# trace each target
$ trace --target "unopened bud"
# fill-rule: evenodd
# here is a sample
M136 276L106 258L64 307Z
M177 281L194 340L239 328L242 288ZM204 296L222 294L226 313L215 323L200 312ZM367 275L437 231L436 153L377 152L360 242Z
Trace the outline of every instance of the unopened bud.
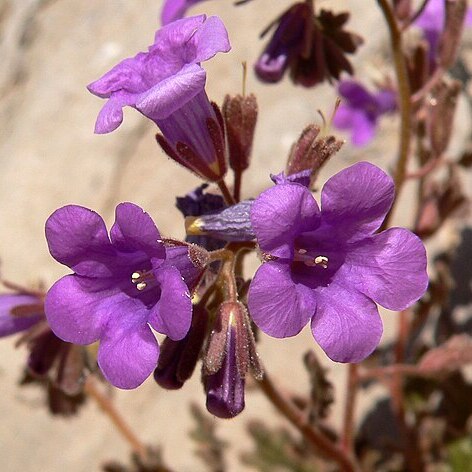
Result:
M250 241L254 239L255 235L251 225L250 216L250 211L253 201L246 200L225 209L221 212L197 217L186 217L185 222L186 231L188 235L207 235L220 240L229 241Z
M212 331L204 361L204 378L207 395L207 409L212 413L221 418L231 418L240 413L244 408L244 399L245 377L250 367L256 378L261 379L262 371L255 348L255 343L245 306L239 302L228 301L221 304L217 316L214 329Z
M333 136L327 136L319 137L320 129L317 125L311 124L306 127L303 131L296 143L292 146L286 168L286 175L298 174L309 169L311 170L311 183L313 184L321 168L343 145L343 141L337 139Z
M222 113L226 127L229 155L229 159L230 167L237 172L241 172L248 168L249 164L258 112L257 101L255 95L251 94L247 96L238 95L233 98L226 94L222 109Z
M158 365L154 372L154 378L161 387L168 389L179 389L183 386L184 382L190 378L194 370L202 349L206 333L208 318L208 314L205 308L199 305L195 305L193 312L192 323L189 331L183 340L173 341L168 337L162 342Z

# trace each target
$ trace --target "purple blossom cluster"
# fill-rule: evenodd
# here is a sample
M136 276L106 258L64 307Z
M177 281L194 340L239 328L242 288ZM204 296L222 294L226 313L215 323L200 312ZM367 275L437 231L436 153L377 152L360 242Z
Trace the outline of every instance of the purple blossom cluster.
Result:
M239 188L230 193L223 180L229 165L238 180L249 165L258 107L254 96L226 97L222 114L209 100L205 90L206 74L200 63L230 49L227 31L219 18L204 15L180 19L195 1L166 1L162 14L163 25L148 50L124 60L87 87L92 94L107 100L97 117L95 133L108 133L121 126L124 106L135 108L159 127L158 143L168 155L204 180L218 183L224 196L205 193L206 183L176 202L186 219L187 241L163 239L149 214L131 202L117 205L114 222L109 232L100 215L79 205L67 205L55 211L46 222L46 238L52 257L73 271L52 285L44 299L44 312L53 336L61 342L83 345L98 343L97 363L106 379L114 386L125 389L137 388L154 372L155 381L167 388L180 388L191 375L199 359L203 356L203 377L209 412L224 418L236 416L244 407L245 377L250 370L258 380L263 376L255 346L251 322L268 335L280 339L297 335L310 321L313 337L331 359L338 362L360 362L376 350L383 332L377 304L395 311L406 309L421 297L427 288L426 251L420 239L407 229L393 228L378 232L394 200L394 182L383 170L364 161L356 164L331 177L321 191L321 210L308 186L324 161L342 145L332 137L322 138L318 147L313 145L320 128L308 128L295 152L290 166L297 171L273 177L275 185L252 200L239 201ZM353 73L343 53L353 53L361 42L357 35L342 30L349 16L321 10L317 15L307 3L297 3L280 17L273 36L256 64L256 72L263 81L279 81L289 68L295 81L309 87L326 79L339 79L342 71ZM336 127L353 130L353 144L364 145L372 138L379 117L396 109L396 94L390 90L368 91L359 82L342 80L338 90L344 101L333 120ZM27 330L44 318L43 312L15 318L12 314L12 306L35 304L31 297L14 295L0 299L0 337ZM240 249L251 250L258 248L262 263L250 282L235 270ZM160 347L154 332L167 336ZM307 64L323 65L322 71Z

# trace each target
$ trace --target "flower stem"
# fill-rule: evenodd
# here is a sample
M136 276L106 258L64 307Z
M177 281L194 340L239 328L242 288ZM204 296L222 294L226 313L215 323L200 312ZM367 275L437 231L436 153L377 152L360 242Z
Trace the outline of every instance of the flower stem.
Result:
M354 423L354 413L356 404L358 389L358 381L359 377L357 364L349 364L348 369L348 376L346 390L346 394L344 415L343 430L342 445L345 451L351 454L353 453Z
M233 192L234 200L239 203L240 199L241 186L242 178L242 171L240 170L235 170L234 173L234 187Z
M234 205L236 202L233 196L229 190L224 180L222 179L217 182L217 184L220 190L221 191L225 201L228 205Z
M328 458L337 463L342 471L347 472L358 472L359 468L352 458L336 444L329 439L315 427L308 422L304 414L288 399L281 394L265 371L263 378L257 381L257 383L270 402L276 407L278 411L290 421L299 431L307 442L317 450Z
M108 416L116 428L131 446L132 451L144 459L147 455L147 451L146 447L130 428L113 403L98 387L96 379L91 374L87 379L85 383L84 389L87 395L94 399L103 412Z
M396 203L398 200L398 196L405 180L410 147L412 122L411 103L411 93L406 60L403 53L402 42L402 32L398 24L391 6L387 0L377 0L386 20L388 26L394 63L396 73L399 99L400 118L399 145L398 158L394 175L394 180L397 196L393 203L392 207L387 215L383 224L382 229L388 227L389 221Z

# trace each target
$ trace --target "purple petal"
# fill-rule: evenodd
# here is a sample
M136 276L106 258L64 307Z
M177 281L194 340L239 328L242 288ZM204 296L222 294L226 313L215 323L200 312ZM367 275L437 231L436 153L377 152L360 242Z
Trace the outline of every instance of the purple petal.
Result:
M156 367L159 354L159 346L151 330L147 324L138 324L132 325L126 328L115 322L110 324L105 335L101 340L98 352L98 363L105 377L110 383L119 388L126 389L132 389L137 387L143 383Z
M148 89L149 86L144 79L143 73L148 59L148 54L141 52L134 57L125 59L119 63L97 80L88 85L87 88L91 93L101 98L108 98L117 92L124 91L133 94L138 94Z
M95 134L104 134L112 132L120 126L123 120L123 113L122 108L125 104L120 101L113 98L108 100L102 108L99 113L96 121L94 130Z
M154 44L150 47L150 51L167 51L177 55L180 47L180 55L182 52L182 46L189 42L191 38L199 27L203 24L206 19L206 15L197 15L186 18L180 19L164 26L155 32Z
M271 188L263 192L256 200L252 206L251 213L251 222L259 244L262 250L280 258L293 258L293 246L296 236L302 232L313 230L318 226L320 217L317 203L307 188L297 184L282 184Z
M351 140L354 145L360 147L367 145L375 136L376 124L376 120L369 116L363 111L357 111L353 113L352 120L352 131Z
M68 205L57 210L49 217L46 223L46 237L51 255L59 262L69 267L75 272L80 275L94 277L106 277L112 274L109 264L115 256L115 252L109 240L104 221L96 212L80 206Z
M290 337L299 333L315 312L316 302L314 291L301 284L297 284L292 280L289 265L275 262L268 262L259 267L250 286L248 296L248 305L251 316L258 327L268 335L278 338Z
M193 2L189 0L165 0L161 13L161 24L166 25L180 19L184 17L187 10Z
M374 137L375 127L375 120L368 115L364 110L352 108L351 106L341 105L338 109L333 120L333 125L339 129L351 130L352 134L351 139L354 145L359 146L364 146Z
M383 331L382 322L375 304L372 300L354 289L349 289L334 280L329 286L321 288L316 291L317 299L317 305L316 312L312 319L311 327L314 338L329 357L336 362L359 362L369 356L378 345Z
M375 105L375 98L364 86L357 82L353 81L343 81L338 85L338 90L342 97L343 97L348 101L350 106L354 108L360 108L362 109L367 107L370 105Z
M386 308L393 310L403 310L419 299L425 293L428 283L428 276L426 270L427 260L424 245L418 237L408 230L401 228L393 228L362 241L350 248L346 258L346 278L356 289Z
M179 340L185 337L190 327L192 315L192 305L189 291L179 271L173 267L162 267L153 273L161 285L161 294L160 299L154 307L149 317L149 322L154 329L160 333L165 334L173 340Z
M178 246L166 248L166 259L163 264L163 267L175 267L183 278L185 283L191 292L195 289L203 273L204 269L195 266L192 262L189 256L189 250L187 246Z
M322 221L337 229L339 235L345 240L358 240L370 235L379 228L393 201L394 195L394 186L393 181L381 168L366 162L360 162L341 171L329 179L323 187L321 198L322 206Z
M165 249L161 241L161 237L159 232L151 217L142 209L138 206L132 203L125 202L118 205L115 211L115 222L111 229L110 234L112 243L119 251L126 252L131 252L142 251L150 258L165 259Z
M215 56L219 52L226 52L230 51L231 47L229 40L227 31L223 23L219 17L215 16L211 16L202 24L201 28L197 29L192 39L195 49L193 61L196 62L203 62Z
M206 72L197 64L185 65L179 72L161 81L144 93L136 104L136 108L146 116L155 121L165 119L174 112L182 107L198 94L203 91L206 80Z
M119 293L110 287L108 291L102 290L92 291L91 288L98 283L104 282L91 279L87 279L74 275L69 275L62 278L51 287L46 296L45 303L45 311L48 322L54 333L60 338L65 341L83 345L92 343L98 340L110 317L115 315L115 311L120 301Z
M0 297L0 337L8 336L10 335L27 329L41 320L42 314L40 313L22 317L15 316L11 314L11 310L16 307L24 305L34 305L38 304L38 300L36 297L27 295L10 295L2 294Z

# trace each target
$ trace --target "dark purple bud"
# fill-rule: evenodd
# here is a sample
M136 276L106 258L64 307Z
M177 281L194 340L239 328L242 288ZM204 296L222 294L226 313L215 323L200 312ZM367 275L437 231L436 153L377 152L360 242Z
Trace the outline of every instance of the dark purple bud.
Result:
M226 96L223 104L222 111L225 123L227 136L230 167L237 172L241 172L248 168L249 164L258 112L257 101L255 95L251 94L247 96L238 95L234 97Z
M311 33L314 25L312 7L306 2L301 2L295 4L287 10L262 33L262 37L273 26L277 24L276 30L255 65L255 72L259 79L265 82L277 82L281 80L286 70L290 65L295 56L300 55L306 56L307 51L311 42Z
M198 94L183 107L163 119L155 120L161 130L162 134L157 134L156 139L166 154L177 162L193 172L203 179L216 182L223 178L227 169L225 150L225 140L222 122L221 113L217 107L209 101L205 91Z
M333 155L339 151L343 144L343 141L337 139L333 136L319 136L320 130L318 126L311 124L305 128L296 143L292 146L288 160L285 173L286 177L295 176L303 179L308 169L310 171L309 184L308 186L313 184L317 177L321 168Z
M185 222L187 235L207 235L220 240L229 241L250 241L255 238L250 219L250 213L252 201L246 200L227 208L220 212L198 217L187 217Z
M194 306L191 328L185 338L179 341L174 341L167 337L162 344L157 367L154 372L154 378L161 387L168 389L180 389L183 385L192 375L199 357L204 341L206 333L208 318L208 314L206 309L200 305Z
M244 399L245 377L250 367L254 375L258 379L262 378L262 371L256 351L254 338L245 306L239 302L225 301L219 308L214 328L211 333L206 354L204 360L203 370L205 387L207 394L207 410L217 416L223 418L232 418L241 412L244 408Z
M299 55L295 57L291 66L291 78L296 83L308 87L314 86L326 80L331 81L332 78L338 80L343 71L351 75L353 74L353 69L345 54L353 54L363 42L362 38L357 34L344 30L344 26L349 18L349 13L343 12L338 14L322 9L313 21L313 30L311 34L311 41L307 54Z

